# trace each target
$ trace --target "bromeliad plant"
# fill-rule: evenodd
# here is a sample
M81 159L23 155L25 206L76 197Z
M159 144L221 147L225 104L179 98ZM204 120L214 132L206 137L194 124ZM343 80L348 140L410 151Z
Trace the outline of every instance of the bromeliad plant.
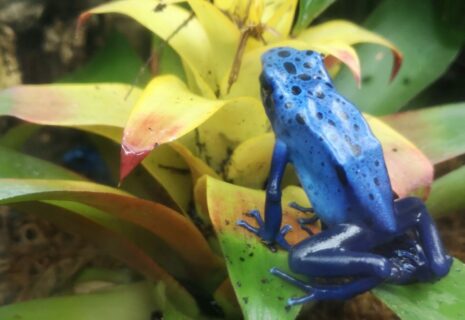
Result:
M142 89L134 88L128 98L129 85L108 82L119 79L112 75L104 83L58 84L13 87L0 92L0 114L16 117L36 124L70 127L100 136L121 145L120 180L125 180L120 189L95 183L55 165L17 152L27 127L16 128L0 140L0 202L43 215L68 230L79 233L156 283L155 288L139 283L101 295L102 305L118 296L122 305L139 310L131 319L147 319L149 310L160 310L167 318L178 316L197 318L206 317L205 309L200 310L190 293L195 292L197 297L212 297L220 306L225 317L235 318L241 314L250 319L293 319L301 308L284 309L285 299L300 292L267 274L273 265L288 271L286 252L272 253L234 223L252 208L263 209L265 184L270 164L273 137L259 98L258 78L261 54L271 47L286 46L315 50L325 54L327 63L348 96L369 113L383 115L396 111L442 73L458 51L460 43L443 47L437 34L432 31L427 40L432 55L443 59L424 74L425 59L417 58L416 48L423 40L398 31L399 18L408 30L420 31L430 28L432 3L411 0L400 5L391 0L384 1L371 16L371 24L387 38L343 20L331 21L307 28L308 23L334 1L210 1L196 0L179 1L125 0L105 4L82 14L79 20L81 25L94 14L119 13L132 17L167 42L172 49L159 60L161 71L180 65L176 74L157 75ZM393 187L401 197L416 191L426 197L433 181L433 166L465 153L465 140L458 138L463 105L458 104L388 116L381 119L366 115L374 132L382 143ZM455 283L463 280L461 263L456 261L451 275L437 283L401 288L382 287L375 293L396 312L407 319L429 314L454 317L459 310L458 302L465 294ZM461 187L453 183L465 172L459 168L435 182L428 203L433 214L444 214L462 207L462 203L448 200L455 192L443 193L434 187L441 184L441 190ZM49 303L59 309L74 300L85 308L83 301L93 301L90 295L38 301L0 309L2 318L12 314L35 317L41 304ZM283 202L308 203L292 172L292 168L287 169ZM296 224L297 211L285 206L285 222L295 226L287 239L294 244L307 236ZM376 53L362 52L362 60L367 70L361 78L359 58L352 45L363 42L377 43ZM110 309L95 313L95 318L128 319L127 314ZM352 73L361 90L339 70L339 62L345 64ZM165 197L141 185L149 180L162 188ZM446 292L452 299L439 307L435 298ZM140 162L144 170L139 175L129 174ZM112 52L103 64L112 64L118 52ZM426 293L420 302L416 301L412 292ZM406 61L396 78L401 59L401 51ZM402 20L403 14L422 17ZM400 47L400 51L389 41L388 36ZM379 45L387 47L393 57L383 49ZM297 5L300 12L295 20ZM362 91L368 86L372 92Z

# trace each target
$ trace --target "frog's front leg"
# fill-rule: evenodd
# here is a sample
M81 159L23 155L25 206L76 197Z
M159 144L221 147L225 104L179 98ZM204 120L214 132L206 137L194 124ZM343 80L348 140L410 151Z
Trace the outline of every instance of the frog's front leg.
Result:
M282 214L281 199L282 195L281 190L281 183L285 168L288 161L288 150L286 145L283 141L276 139L272 158L268 185L267 185L265 205L265 220L263 221L258 210L253 210L248 213L248 215L254 217L259 227L254 227L244 220L239 220L237 224L258 235L265 243L270 244L276 243L287 250L291 247L290 246L285 239L286 233L292 229L288 224L280 230L282 219Z

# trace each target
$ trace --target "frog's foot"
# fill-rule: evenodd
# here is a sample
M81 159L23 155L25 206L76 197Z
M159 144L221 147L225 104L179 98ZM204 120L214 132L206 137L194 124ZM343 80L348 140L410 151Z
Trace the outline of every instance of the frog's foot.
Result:
M311 207L304 207L300 205L295 202L291 202L287 205L289 205L289 207L293 208L303 213L310 214L310 213L314 213L314 209Z
M247 211L246 215L255 219L257 223L258 227L254 227L244 220L238 220L237 225L242 227L261 238L261 239L272 251L276 251L273 245L275 243L287 251L290 251L291 245L284 239L287 233L293 229L290 225L284 225L279 232L274 238L267 236L265 229L265 224L258 210L252 210L248 212Z
M275 275L295 286L308 293L307 295L297 298L292 298L288 299L287 304L289 307L295 305L317 300L341 300L350 298L359 293L369 290L383 281L379 278L373 277L362 278L346 283L327 285L310 285L287 274L277 268L273 268L269 271Z

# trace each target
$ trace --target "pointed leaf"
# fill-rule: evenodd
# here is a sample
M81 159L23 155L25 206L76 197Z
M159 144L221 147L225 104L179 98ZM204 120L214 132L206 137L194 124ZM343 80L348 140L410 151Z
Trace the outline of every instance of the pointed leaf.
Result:
M173 4L183 1L165 1L166 5L162 9L156 10L157 4L151 0L140 0L136 1L126 0L107 3L99 6L81 14L78 23L81 25L94 14L117 13L127 15L134 19L166 41L180 26L181 26L189 19L190 13L186 10ZM169 39L169 44L179 55L192 73L196 81L206 96L213 97L216 86L215 76L210 68L210 62L213 58L214 52L212 52L211 44L206 31L197 19L193 18L188 21L187 26L180 29L175 36Z
M325 44L341 43L351 46L360 43L372 43L384 46L390 49L394 58L391 74L391 81L395 77L400 67L402 60L402 56L398 49L391 42L384 38L351 22L340 20L333 20L310 28L300 33L297 39L310 43ZM340 59L341 61L346 62L344 60ZM345 63L350 67L350 64ZM353 72L352 67L351 70Z
M216 83L221 93L225 93L228 86L228 78L234 59L236 50L239 43L240 32L237 26L222 12L216 7L208 1L200 0L187 0L199 21L203 27L209 39L211 54L209 62L209 72L214 74Z
M124 98L131 89L130 85L114 84L85 84L81 85L61 84L51 85L24 85L0 91L0 115L14 116L30 122L49 125L73 127L107 137L119 144L122 136L122 129L126 123L133 105L141 93L140 89L134 87L128 98ZM163 168L163 164L184 165L181 159L169 148L159 148L156 153L152 154L143 164L151 174L167 191L179 208L186 212L190 199L189 177L183 176ZM106 111L107 107L111 107L111 112Z
M273 33L277 34L279 39L284 39L288 37L290 33L292 26L297 5L297 0L283 0L277 1L273 0L267 0L265 4L262 21L265 25L265 27L270 29L270 34ZM265 39L271 39L274 38L270 36Z
M462 285L465 279L465 265L460 261L455 258L450 272L447 276L435 283L424 283L402 286L386 285L374 290L375 294L385 303L403 320L415 320L419 319L428 320L435 320L460 319L465 316L463 305L465 298L465 292Z
M437 164L459 156L465 153L465 132L463 129L463 124L465 120L465 103L457 103L432 108L428 108L391 115L383 118L383 120L414 143L418 148L422 150L433 163Z
M276 266L289 273L287 262L287 253L281 250L274 253L261 243L258 238L236 225L236 221L240 219L249 219L243 214L253 209L263 210L265 196L264 192L240 187L211 178L207 178L207 194L209 214L221 245L222 250L225 256L231 281L246 319L294 319L300 309L300 305L293 307L289 310L285 309L286 301L289 297L303 295L299 289L286 283L269 273L270 268ZM289 223L295 227L286 237L289 242L294 243L308 236L306 232L296 225L296 212L286 205L291 201L297 201L304 205L308 205L303 192L300 188L293 187L284 190L283 194L284 224Z
M236 139L226 132L227 128L233 128L233 135L242 136L250 134L250 131L236 121L247 119L246 113L240 113L238 107L242 106L241 111L246 111L247 106L252 106L256 108L257 100L244 97L231 100L208 99L192 94L180 80L171 76L156 77L144 91L133 110L126 126L122 144L121 178L125 177L154 147L175 140L192 131L210 118L208 122L209 131L208 136L214 139L221 139L221 143L224 143L225 137L231 141ZM234 108L235 117L219 121L219 117L222 117ZM261 130L262 120L254 126ZM264 116L263 108L260 108L260 117ZM220 131L222 136L216 136L214 131ZM225 111L215 114L220 108ZM209 148L214 146L207 142Z
M154 147L174 140L184 135L198 126L212 115L226 103L221 100L211 100L192 94L180 80L173 76L161 76L153 79L145 89L133 108L124 132L121 155L121 181L139 163L143 160Z
M297 20L294 26L293 33L297 35L303 30L308 27L310 23L333 3L336 1L334 0L299 0L299 6Z
M362 87L358 90L347 72L343 70L336 80L335 84L347 98L359 106L361 110L376 115L380 115L392 113L400 109L410 100L445 72L449 65L456 57L461 47L461 42L455 36L461 32L445 26L445 24L435 17L434 1L414 0L407 1L385 0L375 9L366 22L366 28L380 35L394 43L404 57L404 63L396 78L390 84L388 78L393 63L389 50L376 46L363 46L358 50L363 66Z
M0 179L0 203L6 204L25 201L42 200L66 200L79 202L96 208L147 229L170 245L180 256L192 266L192 270L200 275L204 275L210 271L217 269L219 265L218 258L213 255L202 235L191 222L173 210L155 203L135 198L119 190L88 182L60 180L4 179Z

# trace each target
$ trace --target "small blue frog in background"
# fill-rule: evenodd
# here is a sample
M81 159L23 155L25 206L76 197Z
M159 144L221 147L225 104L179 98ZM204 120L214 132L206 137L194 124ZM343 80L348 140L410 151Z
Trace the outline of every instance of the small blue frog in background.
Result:
M258 235L267 244L277 244L289 251L289 266L292 271L309 277L309 284L299 280L273 267L271 272L305 291L305 297L288 299L289 306L314 300L346 299L371 289L383 282L402 284L418 281L431 281L447 275L453 260L445 252L433 221L424 204L419 198L411 197L396 199L390 183L380 143L373 134L359 110L335 90L323 62L321 55L312 51L301 51L290 48L274 48L265 53L262 58L263 70L260 77L262 100L276 138L267 188L264 222L256 209L247 214L256 218L258 229L242 220L237 224ZM313 210L324 226L323 231L304 240L294 246L289 246L284 237L291 227L287 225L282 228L281 182L285 167L288 162L292 163L301 184L312 204L312 208L304 208L295 203L290 205L304 212ZM316 219L301 219L301 225L312 223Z

